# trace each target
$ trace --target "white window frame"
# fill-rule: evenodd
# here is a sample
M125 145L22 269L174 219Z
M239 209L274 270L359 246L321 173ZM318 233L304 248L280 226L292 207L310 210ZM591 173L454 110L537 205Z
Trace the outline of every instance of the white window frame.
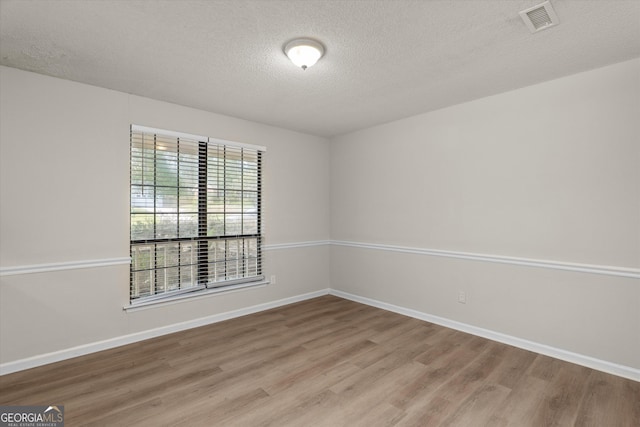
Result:
M262 187L262 163L266 147L131 124L130 151L130 247L132 260L130 270L130 304L126 309L267 284L263 272ZM197 219L193 219L194 211L184 215L179 196L185 188L181 183L185 175L193 186L186 188L197 196ZM161 155L165 165L169 164L175 171L175 186L160 182L157 171ZM162 203L161 188L166 191L175 191L176 196L169 214L157 207ZM134 223L139 226L142 217L151 219L152 226L141 232L139 227L134 231ZM227 194L235 194L239 201L227 212ZM222 218L222 225L208 227L208 218ZM187 218L189 233L183 235L180 226L183 217ZM163 215L176 221L169 220L169 234L161 234L167 229L160 219ZM153 178L149 181L145 159L152 164ZM254 209L245 209L245 197L252 197L252 202L246 204ZM179 165L190 166L190 171L182 172ZM140 208L141 200L153 208ZM149 147L144 146L149 137L154 143ZM221 201L212 195L219 193L224 194ZM213 190L209 176L215 174ZM213 198L219 205L212 208ZM188 157L190 161L184 162L182 157ZM167 250L174 253L167 257Z

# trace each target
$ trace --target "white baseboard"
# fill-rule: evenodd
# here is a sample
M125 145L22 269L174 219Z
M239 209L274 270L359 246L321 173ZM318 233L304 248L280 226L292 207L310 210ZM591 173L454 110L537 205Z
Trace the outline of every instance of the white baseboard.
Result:
M127 335L19 360L0 364L0 375L4 375L68 359L168 334L214 323L329 294L339 297L401 314L485 338L552 357L636 381L640 381L640 370L545 345L463 323L364 297L333 289L325 289L270 302L188 321Z
M432 323L513 346L562 360L640 382L640 369L625 366L560 349L493 331L429 314L364 297L333 289L329 289L329 294L346 299L372 306Z
M35 356L15 361L0 364L0 376L72 358L133 343L160 336L222 321L282 306L329 294L329 289L321 290L235 310L153 329L83 345L58 351Z

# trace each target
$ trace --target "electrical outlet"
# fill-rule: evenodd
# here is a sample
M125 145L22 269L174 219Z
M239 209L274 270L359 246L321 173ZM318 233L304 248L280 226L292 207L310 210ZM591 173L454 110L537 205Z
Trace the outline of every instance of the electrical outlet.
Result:
M276 284L276 275L271 275L270 280L270 284Z
M458 302L462 304L466 304L467 300L466 296L466 292L464 291L458 291Z

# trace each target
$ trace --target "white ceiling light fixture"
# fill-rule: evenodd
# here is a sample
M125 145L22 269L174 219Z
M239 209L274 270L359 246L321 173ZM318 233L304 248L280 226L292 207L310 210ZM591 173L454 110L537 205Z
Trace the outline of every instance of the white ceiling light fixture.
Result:
M314 65L324 54L324 46L320 43L311 39L302 38L293 40L286 44L284 48L284 52L287 56L296 66L300 67L304 70Z

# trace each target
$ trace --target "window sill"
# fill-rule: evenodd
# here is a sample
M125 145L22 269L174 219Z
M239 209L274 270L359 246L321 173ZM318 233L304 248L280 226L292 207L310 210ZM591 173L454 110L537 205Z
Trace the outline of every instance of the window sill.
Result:
M123 310L127 312L132 312L167 305L178 303L190 299L230 293L259 287L263 287L271 283L267 280L260 281L231 285L219 288L213 288L181 294L170 297L159 299L130 304L123 307Z

